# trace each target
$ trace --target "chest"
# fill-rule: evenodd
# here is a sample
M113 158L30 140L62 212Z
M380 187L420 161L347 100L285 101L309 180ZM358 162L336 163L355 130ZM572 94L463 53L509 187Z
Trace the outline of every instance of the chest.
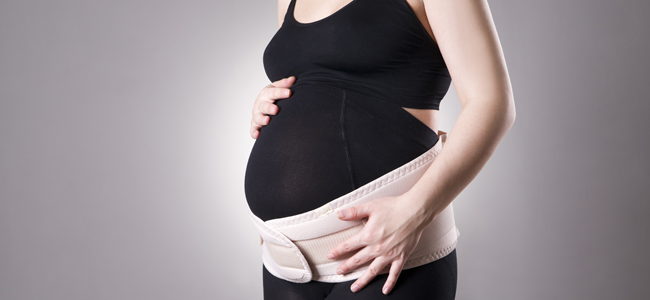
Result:
M264 63L270 78L280 78L316 67L342 71L351 71L363 73L379 72L414 62L424 55L422 44L428 42L423 36L421 31L414 30L412 17L410 20L404 11L390 7L381 1L368 1L354 0L326 16L309 23L301 23L294 18L293 3L289 7L284 23L272 38L264 52ZM428 55L435 55L432 51Z

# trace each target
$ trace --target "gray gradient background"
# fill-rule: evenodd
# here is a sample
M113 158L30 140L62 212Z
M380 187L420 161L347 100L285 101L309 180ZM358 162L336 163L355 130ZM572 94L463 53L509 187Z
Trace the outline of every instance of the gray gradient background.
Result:
M1 0L0 5L0 300L44 299L262 299L259 239L248 217L243 188L244 167L254 141L249 135L250 110L258 92L269 82L262 68L262 51L277 29L276 1L45 1ZM648 96L650 73L650 5L649 1L557 0L493 0L490 4L507 60L515 94L518 120L481 173L454 202L461 235L458 246L459 272L458 299L650 299L650 157L650 100ZM453 88L442 102L442 130L450 131L461 109Z

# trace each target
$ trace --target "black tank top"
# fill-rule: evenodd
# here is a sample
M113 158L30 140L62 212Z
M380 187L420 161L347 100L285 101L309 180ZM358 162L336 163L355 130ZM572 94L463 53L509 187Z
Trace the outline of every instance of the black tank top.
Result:
M310 23L299 23L294 17L295 0L291 0L282 25L268 44L263 55L264 68L269 79L275 81L294 75L297 80L293 86L306 83L327 85L347 89L386 102L409 108L432 109L439 109L439 103L449 89L451 78L438 46L426 30L409 5L405 0L354 0L326 18Z

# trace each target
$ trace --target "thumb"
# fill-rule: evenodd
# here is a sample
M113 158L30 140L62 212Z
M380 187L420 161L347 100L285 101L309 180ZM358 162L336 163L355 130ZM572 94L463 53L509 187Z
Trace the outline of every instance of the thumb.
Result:
M272 83L273 86L278 87L287 88L291 86L295 83L295 76L289 76L291 77L284 78L280 80L276 81Z
M337 212L337 217L342 220L354 220L363 218L368 216L369 214L369 210L367 205L363 204L360 205L344 209L341 210Z

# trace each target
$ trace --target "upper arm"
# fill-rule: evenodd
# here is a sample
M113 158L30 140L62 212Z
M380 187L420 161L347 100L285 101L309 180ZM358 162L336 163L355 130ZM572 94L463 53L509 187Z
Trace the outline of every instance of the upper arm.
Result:
M288 9L289 3L290 5L291 0L278 0L278 28L280 28L282 24L286 13Z
M490 101L513 101L512 90L504 56L493 20L486 0L423 0L428 20L432 28L462 105L474 100L479 99Z

